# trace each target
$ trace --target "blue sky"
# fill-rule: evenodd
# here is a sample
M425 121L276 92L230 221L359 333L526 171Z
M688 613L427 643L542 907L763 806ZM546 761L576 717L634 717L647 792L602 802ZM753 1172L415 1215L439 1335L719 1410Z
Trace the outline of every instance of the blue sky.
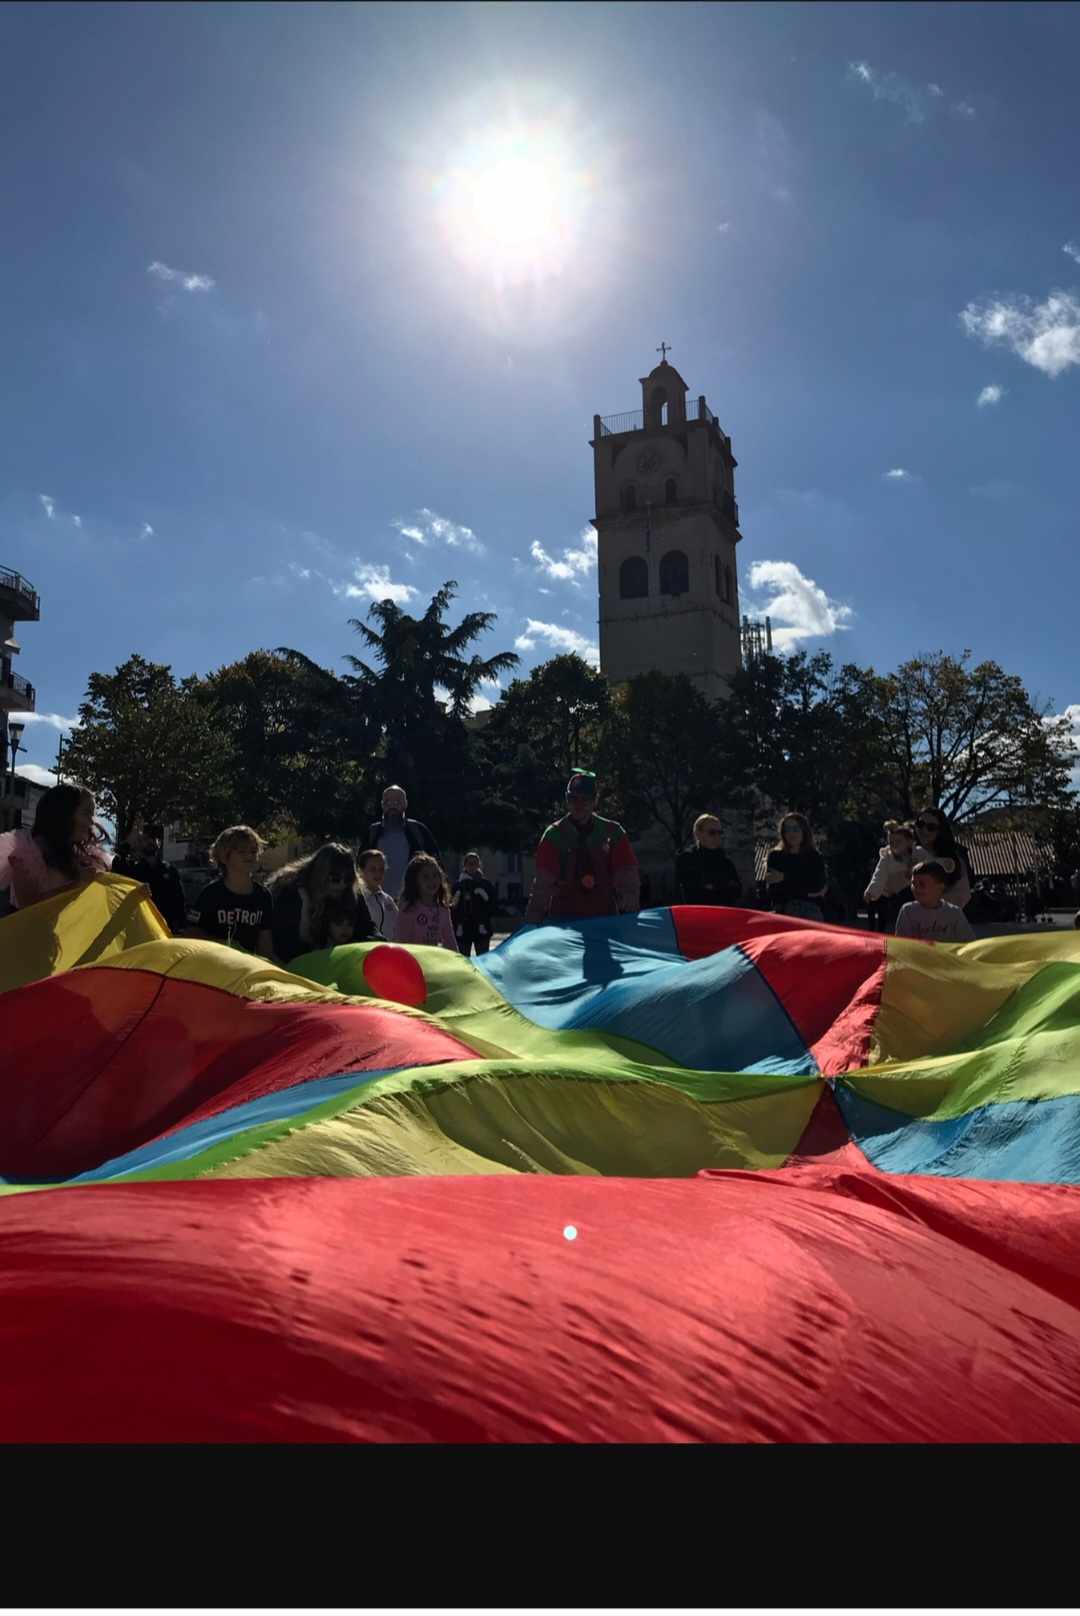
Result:
M0 563L21 570L42 591L42 622L24 627L19 668L37 687L40 715L74 715L90 671L110 669L133 651L202 673L259 646L294 645L334 667L357 644L345 621L386 592L421 606L446 577L460 579L463 605L499 613L488 653L522 643L526 668L557 649L596 646L595 562L582 532L592 511L591 416L635 408L660 340L734 440L743 609L770 609L784 641L886 669L922 649L973 650L1021 674L1036 695L1080 714L1075 621L1080 575L1074 471L1080 404L1079 9L1057 4L784 5L7 5L0 12L5 387L0 398ZM55 757L56 724L38 720L25 733L37 770ZM525 213L507 173L535 187Z

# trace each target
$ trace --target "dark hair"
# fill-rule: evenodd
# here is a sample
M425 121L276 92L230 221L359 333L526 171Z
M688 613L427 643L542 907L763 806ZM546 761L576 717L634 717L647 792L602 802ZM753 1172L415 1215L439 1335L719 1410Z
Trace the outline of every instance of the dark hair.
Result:
M402 908L420 902L419 883L419 873L426 866L434 867L439 876L440 884L435 901L440 906L449 908L451 896L446 876L440 864L431 854L419 853L412 857L406 869L401 897Z
M345 921L354 927L358 910L358 903L354 893L348 891L341 894L327 896L320 907L317 920L312 927L313 940L321 947L328 946L330 925Z
M942 865L935 860L923 860L913 866L911 872L912 880L917 875L926 875L939 882L944 888L948 883L948 876Z
M801 813L792 811L784 814L779 821L777 834L778 839L773 851L787 852L787 845L783 833L785 824L795 824L799 826L802 832L801 851L816 851L816 846L813 834L808 819Z
M933 850L935 854L955 859L958 851L953 829L945 812L931 804L927 808L920 809L916 819L916 829L918 833L918 819L928 813L933 814L939 822L936 840Z
M356 862L357 868L362 870L367 863L374 859L381 860L385 867L387 861L384 853L378 848L368 848L357 855Z
M324 885L332 873L340 873L346 876L352 891L356 893L357 872L355 858L349 848L339 843L326 843L315 852L293 861L276 872L267 884L275 891L286 886L299 885L305 889L314 906L325 900Z
M59 871L73 881L78 879L80 874L79 847L75 840L74 815L87 794L75 785L61 784L47 790L39 801L35 816L33 835L40 844L46 865Z

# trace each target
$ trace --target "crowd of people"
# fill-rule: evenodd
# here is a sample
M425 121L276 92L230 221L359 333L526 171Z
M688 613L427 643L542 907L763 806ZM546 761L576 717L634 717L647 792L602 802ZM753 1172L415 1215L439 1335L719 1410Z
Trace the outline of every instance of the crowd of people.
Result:
M91 792L61 784L42 795L32 829L0 834L0 890L12 908L23 908L107 869L143 884L173 934L225 943L286 964L311 951L373 940L443 947L469 956L488 952L493 934L495 891L476 852L466 853L456 882L449 882L435 837L424 823L408 816L408 798L400 786L389 786L382 796L382 817L369 827L367 848L358 854L341 842L328 843L261 880L255 878L265 844L252 827L237 824L220 832L209 853L217 873L189 904L177 870L162 858L162 826L145 824L110 858ZM536 873L525 913L526 922L596 917L637 910L642 899L639 863L624 827L599 813L597 776L579 769L566 785L566 813L543 832L536 853ZM942 810L928 806L910 822L886 821L885 840L863 894L871 927L903 937L956 943L974 937L965 909L973 896L967 856ZM805 814L789 811L780 820L776 844L768 853L763 887L768 907L780 914L823 922L829 874ZM678 900L690 904L741 905L744 901L739 873L723 846L723 826L716 814L704 813L693 822L692 845L677 857L675 871Z

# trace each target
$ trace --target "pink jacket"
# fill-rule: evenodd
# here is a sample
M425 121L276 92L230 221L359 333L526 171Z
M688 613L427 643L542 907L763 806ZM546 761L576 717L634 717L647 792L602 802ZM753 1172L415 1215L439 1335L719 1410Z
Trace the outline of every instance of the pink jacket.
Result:
M0 891L10 887L10 899L15 908L23 908L72 884L68 876L46 864L41 848L30 831L22 829L0 834ZM95 847L77 850L76 862L80 872L79 879L84 879L99 870L106 871L111 867L111 857Z
M432 945L459 951L449 910L442 906L417 903L408 907L402 907L397 915L394 936L395 943Z

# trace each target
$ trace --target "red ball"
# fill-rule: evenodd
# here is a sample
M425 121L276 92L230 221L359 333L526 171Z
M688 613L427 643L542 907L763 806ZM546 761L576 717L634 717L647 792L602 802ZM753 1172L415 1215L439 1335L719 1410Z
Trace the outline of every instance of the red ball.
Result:
M364 958L363 967L364 978L372 993L385 1000L413 1007L421 1007L428 996L423 972L415 957L404 948L387 943L372 948Z

